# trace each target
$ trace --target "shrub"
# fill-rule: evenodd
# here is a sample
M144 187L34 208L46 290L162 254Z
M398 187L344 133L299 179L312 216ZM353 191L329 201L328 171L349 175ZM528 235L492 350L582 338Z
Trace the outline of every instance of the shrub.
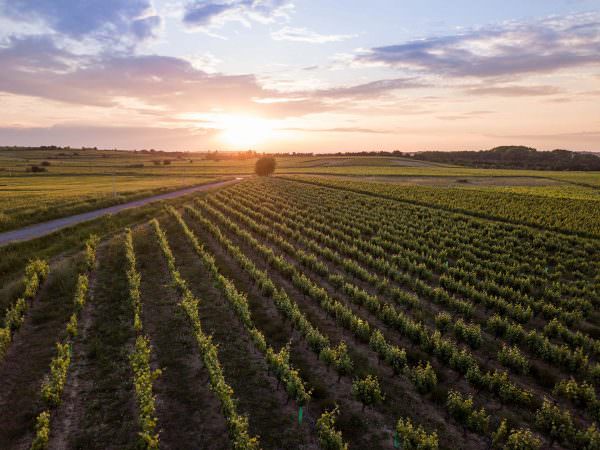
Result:
M421 361L418 365L413 368L411 372L410 377L414 384L417 390L422 394L429 392L431 392L437 383L437 377L435 372L433 368L428 361L425 365L422 361Z
M335 420L339 412L337 405L333 410L324 412L317 421L316 426L320 445L323 450L348 450L348 445L344 443L341 432L335 429Z
M36 422L36 435L32 443L31 448L33 450L43 450L47 448L49 439L50 431L50 411L44 411L38 415Z
M363 411L366 406L374 405L383 401L384 397L381 391L377 377L369 375L363 379L358 379L353 382L352 389L352 395L363 404Z
M449 391L446 406L451 416L458 422L472 431L482 434L486 434L489 424L489 417L483 407L477 411L474 408L473 399L471 395L465 396L456 391Z
M498 360L505 366L510 368L516 372L522 374L526 374L529 370L529 364L528 360L521 352L518 347L514 346L510 347L504 344L501 349L498 353Z
M554 405L545 397L542 407L536 412L535 420L537 427L543 431L548 433L552 438L562 442L569 442L574 435L574 425L571 416L568 411L562 411L558 406Z
M400 418L397 423L396 430L400 443L400 448L407 450L438 450L438 440L437 433L435 432L428 434L421 426L415 427L409 417L404 419Z

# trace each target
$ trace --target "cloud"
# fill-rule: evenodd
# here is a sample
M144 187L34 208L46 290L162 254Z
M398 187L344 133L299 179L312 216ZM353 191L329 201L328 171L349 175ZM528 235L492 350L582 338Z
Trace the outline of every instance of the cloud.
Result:
M392 67L437 75L484 78L495 77L513 77L525 74L553 72L560 69L600 63L600 13L586 13L557 18L548 18L530 23L522 22L511 22L468 30L460 34L409 41L398 45L376 47L356 56L355 59L360 62L385 64Z
M489 136L500 138L521 139L555 139L559 138L563 139L567 139L575 141L583 141L581 140L589 141L596 144L600 137L600 131L582 131L578 132L553 133L541 134L516 134L494 135Z
M108 107L123 106L142 111L144 105L148 105L147 109L160 110L164 115L212 110L216 107L224 111L282 117L316 112L324 108L318 98L299 99L292 102L256 102L255 98L283 98L281 93L264 89L253 75L228 75L200 70L187 60L175 57L152 55L77 55L59 47L50 36L12 38L0 46L0 92L38 97L76 104Z
M269 23L279 19L287 19L289 16L289 11L294 8L290 0L223 0L219 1L201 0L195 0L188 3L185 7L183 17L184 24L193 29L203 30L222 27L228 22L237 21L249 27L252 22Z
M336 87L314 91L313 95L323 98L374 98L396 90L418 88L429 86L423 82L419 81L415 78L397 78L395 79L388 79L378 80L362 84L345 87Z
M563 90L555 86L530 86L508 85L503 86L486 86L469 88L465 90L466 94L481 96L487 95L503 97L543 96L546 96L558 94Z
M0 13L13 20L25 23L38 21L59 34L75 39L87 37L93 37L103 41L112 42L121 41L124 37L133 41L143 40L153 36L161 23L160 17L155 14L151 0L88 0L84 1L62 0L0 0Z
M279 30L272 32L271 36L274 40L281 41L305 42L306 43L321 44L325 43L338 42L350 39L357 35L339 34L322 34L303 28L286 26Z
M43 143L47 145L69 145L108 148L135 149L152 148L160 150L206 150L208 145L214 145L214 138L218 134L218 130L206 128L175 128L171 127L91 126L76 124L64 124L47 127L0 127L0 139L4 145L35 146Z
M374 134L384 134L391 133L391 131L381 130L368 128L356 127L345 127L323 128L310 128L294 127L292 128L285 128L282 130L289 131L314 132L321 133L351 133Z

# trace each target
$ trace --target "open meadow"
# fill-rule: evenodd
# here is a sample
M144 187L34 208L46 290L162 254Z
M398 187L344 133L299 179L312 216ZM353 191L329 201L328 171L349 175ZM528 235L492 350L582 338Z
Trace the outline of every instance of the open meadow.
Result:
M452 448L597 449L600 445L600 400L596 395L600 380L600 173L473 169L394 158L279 157L276 177L251 176L255 160L213 161L194 155L158 165L155 156L88 150L75 157L2 152L0 202L4 230L163 191L246 175L228 186L135 208L70 227L37 239L0 247L0 411L12 411L0 420L0 449L129 449L146 448L327 449ZM48 168L46 172L25 172L32 165ZM113 177L119 193L112 197Z

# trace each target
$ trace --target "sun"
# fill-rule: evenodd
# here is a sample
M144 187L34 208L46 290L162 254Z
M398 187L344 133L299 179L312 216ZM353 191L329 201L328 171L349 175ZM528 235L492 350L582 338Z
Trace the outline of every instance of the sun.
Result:
M239 116L228 116L223 119L221 126L222 130L220 138L225 143L237 149L249 149L262 144L270 138L273 134L273 128L269 121L257 117Z

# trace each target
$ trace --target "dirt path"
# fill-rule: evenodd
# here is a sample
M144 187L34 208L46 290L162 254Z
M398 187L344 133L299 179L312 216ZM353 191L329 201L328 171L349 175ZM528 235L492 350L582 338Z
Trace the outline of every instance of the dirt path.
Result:
M28 240L46 235L63 228L87 221L109 214L113 214L123 210L142 206L157 201L170 199L196 192L204 191L237 182L244 178L238 177L232 180L216 182L188 188L145 198L84 213L49 221L2 233L0 233L0 247L15 242Z

